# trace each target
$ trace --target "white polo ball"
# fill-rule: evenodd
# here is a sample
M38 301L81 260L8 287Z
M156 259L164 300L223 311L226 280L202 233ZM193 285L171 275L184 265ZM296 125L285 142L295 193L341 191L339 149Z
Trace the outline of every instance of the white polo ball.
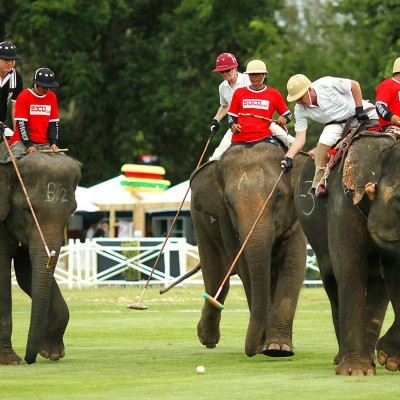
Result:
M205 367L203 366L197 366L196 370L198 374L204 374L205 372Z

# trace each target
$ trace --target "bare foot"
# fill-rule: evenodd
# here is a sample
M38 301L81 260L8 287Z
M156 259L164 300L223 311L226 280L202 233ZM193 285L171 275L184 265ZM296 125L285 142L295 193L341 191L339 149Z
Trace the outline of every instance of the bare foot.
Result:
M315 160L316 149L317 151L316 147L307 152L308 155L314 160Z

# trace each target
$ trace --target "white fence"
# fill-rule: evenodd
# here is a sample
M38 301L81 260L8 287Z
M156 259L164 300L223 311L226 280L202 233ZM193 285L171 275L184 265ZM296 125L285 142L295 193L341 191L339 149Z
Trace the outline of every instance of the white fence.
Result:
M83 243L78 240L70 240L67 246L62 247L55 272L55 278L59 284L67 284L69 288L76 287L103 285L144 285L147 280L164 244L165 238L128 238L120 239L102 238L87 240ZM185 238L169 238L165 245L163 252L158 262L149 284L155 284L167 286L174 282L179 277L196 266L199 262L199 256L197 247L187 243ZM314 254L308 246L307 269L319 272ZM196 284L203 284L201 270L179 285ZM138 280L125 280L124 276L128 270L137 270ZM322 284L321 279L306 279L303 284L308 285ZM237 284L241 282L238 277L231 277L231 284Z

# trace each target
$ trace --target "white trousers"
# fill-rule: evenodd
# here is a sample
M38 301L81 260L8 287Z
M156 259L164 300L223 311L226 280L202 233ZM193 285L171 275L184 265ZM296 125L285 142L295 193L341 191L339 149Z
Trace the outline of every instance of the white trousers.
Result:
M343 130L346 123L333 123L335 124L326 125L323 130L320 136L318 143L321 143L325 145L332 146L336 144L342 137ZM376 109L373 104L365 101L363 101L363 106L365 110L370 107L374 107L372 110L367 113L368 117L371 119L378 119L378 114L377 116ZM356 118L354 118L350 127L353 128L359 124Z
M216 160L220 159L223 153L230 147L232 139L232 133L230 129L228 129L224 136L219 145L215 150L213 154L208 160ZM275 123L271 123L270 128L273 136L281 140L285 144L288 148L293 141L294 141L294 137L289 134L286 130Z

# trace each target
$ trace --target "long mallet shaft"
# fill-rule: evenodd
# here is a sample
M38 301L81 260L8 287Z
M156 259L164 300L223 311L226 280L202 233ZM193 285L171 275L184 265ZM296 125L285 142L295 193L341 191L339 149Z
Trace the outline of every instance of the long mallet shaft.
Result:
M148 307L139 305L143 297L144 293L147 288L160 259L167 242L172 232L185 201L188 194L190 190L190 184L184 196L176 214L174 219L171 224L170 228L165 239L150 273L144 287L142 292L136 305L128 305L127 308L141 310L147 309ZM201 156L196 167L196 171L199 168L202 162L211 141L212 135L208 139Z
M206 293L203 294L203 297L211 304L217 308L222 310L225 307L217 300L226 282L229 278L236 264L243 252L245 247L251 236L263 213L278 184L283 174L282 170L277 180L272 189L270 194L266 200L260 212L248 234L240 249L233 262L214 297L213 297Z
M48 260L47 267L49 268L54 260L55 252L54 250L50 252L43 234L41 229L31 202L25 186L22 177L20 173L15 159L8 142L7 138L3 137L3 140L6 145L8 151L15 170L20 183L24 193L26 199L34 220L43 243L49 259ZM53 251L54 252L53 257L52 255Z

